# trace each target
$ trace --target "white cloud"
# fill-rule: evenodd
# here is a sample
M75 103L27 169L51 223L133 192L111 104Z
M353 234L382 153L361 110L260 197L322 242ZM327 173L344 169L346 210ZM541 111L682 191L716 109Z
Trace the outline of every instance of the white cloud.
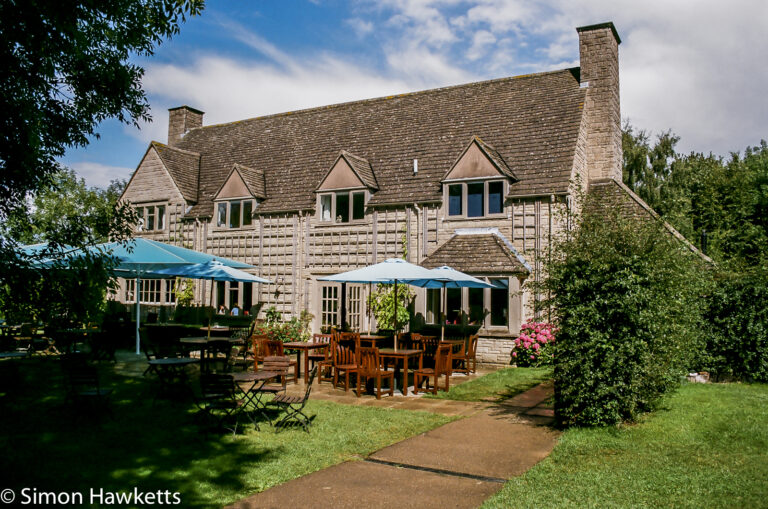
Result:
M480 30L475 32L472 39L472 46L467 50L466 57L470 60L477 60L485 56L490 46L494 44L497 40L495 36L491 32L484 30Z
M67 166L73 169L80 177L84 178L88 186L104 188L108 187L112 180L121 179L129 179L134 169L125 167L111 166L93 162L82 161L67 164Z
M374 24L370 21L366 21L360 18L351 18L346 20L345 19L345 24L351 28L358 38L362 38L369 34L373 32L374 28Z

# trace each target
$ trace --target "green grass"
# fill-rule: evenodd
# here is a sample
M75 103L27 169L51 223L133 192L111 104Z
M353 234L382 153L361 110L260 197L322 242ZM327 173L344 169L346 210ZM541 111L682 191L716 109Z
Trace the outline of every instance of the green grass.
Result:
M142 491L168 490L181 493L183 507L219 507L288 480L346 460L366 455L380 448L448 422L452 418L430 413L345 405L311 400L306 413L316 415L309 435L299 428L276 433L268 423L262 423L260 433L248 426L244 434L216 433L205 435L195 415L195 405L160 401L152 405L153 387L150 380L112 375L114 421L105 418L100 425L74 415L62 402L60 367L55 359L33 360L20 367L22 392L12 399L0 401L0 448L0 485L4 488L36 487L40 491L84 492L87 499L89 488L103 488L107 491L131 491L135 485Z
M510 398L552 378L552 368L505 368L473 380L452 387L447 393L439 391L436 396L429 394L424 397L465 401L497 401Z
M715 385L689 384L665 401L666 408L649 415L638 424L619 428L575 429L566 431L550 456L525 474L507 483L502 491L487 501L483 507L672 507L768 507L768 385Z

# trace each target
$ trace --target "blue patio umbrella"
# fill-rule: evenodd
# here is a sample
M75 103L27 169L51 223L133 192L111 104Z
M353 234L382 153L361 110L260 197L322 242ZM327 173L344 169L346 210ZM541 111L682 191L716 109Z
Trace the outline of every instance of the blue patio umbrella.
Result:
M456 270L449 266L442 266L431 270L433 278L409 281L410 285L426 288L441 288L441 311L445 317L447 304L446 293L446 288L494 288L494 286L486 282L472 276ZM445 320L441 319L441 340L444 340Z
M155 271L147 276L150 277L157 277L179 276L197 279L211 279L211 284L210 299L209 303L212 307L213 293L213 281L245 282L266 283L273 283L270 281L232 267L228 267L218 260L212 260L205 263L190 265L184 265L172 267ZM208 336L210 339L211 320L209 318L208 331Z
M376 264L330 276L318 278L317 280L346 283L361 283L394 284L394 300L397 304L397 288L398 282L408 284L412 281L420 281L433 279L437 276L430 270L401 259L392 258ZM397 333L398 327L397 314L395 310L395 349L397 349Z
M52 259L45 259L37 262L43 266L66 265L67 259L82 256L84 252L94 255L110 256L114 258L116 263L112 271L114 276L135 279L136 283L135 293L136 297L136 355L140 354L140 338L139 334L140 322L140 298L141 280L145 278L170 277L150 274L158 270L217 261L227 267L240 269L256 268L251 265L233 260L140 237L124 242L111 242L99 244L82 249L73 249L64 253L62 258L56 260ZM36 254L45 250L46 244L37 244L21 248L28 254Z

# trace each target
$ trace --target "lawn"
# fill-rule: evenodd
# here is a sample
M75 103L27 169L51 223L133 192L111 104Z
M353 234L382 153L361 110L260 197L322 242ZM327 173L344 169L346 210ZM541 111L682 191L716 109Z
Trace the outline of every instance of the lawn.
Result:
M665 408L651 414L636 425L597 429L573 429L565 432L551 455L524 475L508 482L499 493L487 501L483 507L682 507L766 507L768 492L768 385L716 384L689 384L665 400Z
M63 405L60 370L56 359L31 359L20 369L25 380L18 385L24 389L16 397L0 399L0 445L3 451L0 467L3 488L35 487L40 491L60 491L88 493L89 488L102 488L107 491L129 491L136 487L145 492L163 490L181 493L183 507L219 507L288 480L339 462L366 455L377 449L448 422L451 418L431 413L340 405L330 402L310 401L307 414L317 414L309 435L300 429L290 429L278 434L265 422L260 433L249 426L244 434L219 433L204 435L196 418L194 405L160 400L152 404L153 388L149 380L111 375L115 392L111 401L116 420L104 419L100 425L74 415Z
M453 386L448 392L438 391L437 396L429 394L424 397L465 401L497 401L510 398L552 378L552 368L508 368L502 369L468 382Z

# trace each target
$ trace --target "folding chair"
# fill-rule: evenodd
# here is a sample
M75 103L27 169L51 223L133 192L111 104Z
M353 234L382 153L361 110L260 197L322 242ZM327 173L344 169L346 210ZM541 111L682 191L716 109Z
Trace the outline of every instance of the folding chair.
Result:
M235 390L235 386L232 375L216 373L202 373L200 378L201 386L201 396L198 402L198 406L205 415L215 421L217 429L222 429L225 420L231 416L236 415L234 427L229 430L236 434L239 421L239 413L245 402L243 398L236 397Z
M314 366L311 371L304 397L284 394L278 394L271 403L276 405L287 414L274 424L277 431L286 426L291 422L295 422L299 424L303 427L304 431L309 432L309 427L311 424L311 418L306 415L303 410L309 398L313 382L318 370L318 366Z

